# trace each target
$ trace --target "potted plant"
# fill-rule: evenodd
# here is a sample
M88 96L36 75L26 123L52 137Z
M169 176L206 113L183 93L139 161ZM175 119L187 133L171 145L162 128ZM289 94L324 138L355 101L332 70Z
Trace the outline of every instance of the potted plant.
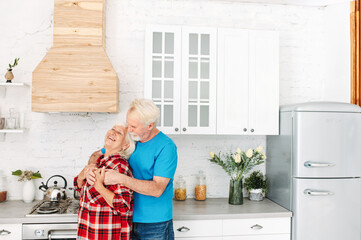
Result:
M12 74L12 69L19 64L18 63L18 62L20 58L15 58L14 62L13 64L9 63L9 68L7 68L8 71L6 72L5 77L7 81L5 82L10 83L11 83L11 81L14 77L13 72Z
M245 179L245 187L249 192L249 199L252 200L259 201L263 200L264 196L268 189L268 186L267 181L264 175L259 171L255 171L251 173L249 177Z
M19 170L17 170L12 172L12 176L13 175L20 177L18 179L19 182L24 182L23 186L22 197L23 195L23 200L25 203L29 203L33 201L35 197L35 186L32 180L33 179L42 178L41 173L40 175L39 171L35 172L26 170L25 171Z
M243 204L243 191L242 193L243 185L243 178L245 174L252 170L252 168L263 163L267 156L262 151L264 147L260 146L255 149L250 148L247 151L243 151L239 148L237 148L236 152L232 152L215 154L214 152L210 152L209 154L211 158L209 160L213 163L215 163L222 167L231 178L230 181L229 200L229 204L235 205L239 205Z

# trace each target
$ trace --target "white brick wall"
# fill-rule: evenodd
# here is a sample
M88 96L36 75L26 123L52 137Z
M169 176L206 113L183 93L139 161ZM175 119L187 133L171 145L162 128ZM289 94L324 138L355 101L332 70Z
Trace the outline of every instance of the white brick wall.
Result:
M120 114L90 114L90 116L71 116L64 114L31 113L31 87L17 88L7 88L6 96L0 95L0 116L7 116L9 107L13 107L25 113L27 133L21 134L7 134L5 139L0 137L0 167L7 176L9 199L21 199L21 184L16 182L16 177L10 175L10 171L18 169L40 170L45 181L54 174L60 174L66 177L70 185L73 177L79 172L91 153L102 146L105 131L116 121L124 118L128 105L134 97L142 97L144 64L144 32L146 24L170 24L200 26L280 30L280 101L282 105L312 100L329 100L348 101L349 96L348 21L348 3L332 8L277 5L242 3L235 1L187 1L145 0L129 1L107 0L106 49L110 59L118 75L120 84ZM4 80L7 64L17 57L21 58L19 64L14 70L15 77L14 82L25 82L31 84L32 72L52 45L53 1L31 0L0 1L0 79ZM186 175L189 197L193 196L194 175L201 169L207 173L208 197L226 197L228 193L228 183L229 179L220 167L210 164L207 159L209 151L234 149L239 146L243 149L266 144L264 136L252 137L230 136L172 136L178 147L179 165L176 174ZM338 25L331 34L329 23ZM327 40L332 35L333 41ZM334 86L339 86L335 91Z

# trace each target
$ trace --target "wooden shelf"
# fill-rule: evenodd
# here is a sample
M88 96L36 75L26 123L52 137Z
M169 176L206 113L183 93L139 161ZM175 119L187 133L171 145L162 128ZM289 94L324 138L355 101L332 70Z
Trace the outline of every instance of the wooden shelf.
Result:
M0 133L24 133L24 129L2 129L1 128Z

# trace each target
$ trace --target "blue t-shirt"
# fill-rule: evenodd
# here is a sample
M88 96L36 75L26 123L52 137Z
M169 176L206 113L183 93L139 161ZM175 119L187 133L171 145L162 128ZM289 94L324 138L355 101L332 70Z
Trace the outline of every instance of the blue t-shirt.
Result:
M155 176L170 178L170 180L162 195L158 198L141 194L134 192L133 222L147 223L151 223L167 221L172 219L173 207L172 203L173 191L173 179L177 165L177 147L171 139L163 133L160 132L147 142L137 142L135 152L130 156L129 163L133 170L133 174L134 178L142 180L152 180L154 175Z

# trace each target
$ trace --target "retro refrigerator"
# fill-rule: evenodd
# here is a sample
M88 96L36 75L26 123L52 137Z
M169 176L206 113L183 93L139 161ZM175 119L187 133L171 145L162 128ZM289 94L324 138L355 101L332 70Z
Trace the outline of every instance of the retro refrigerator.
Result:
M269 187L268 198L293 212L292 223L292 240L361 240L361 179L361 107L352 104L331 102L310 102L280 108L280 134L276 136L267 136L267 149L266 174L269 181Z

